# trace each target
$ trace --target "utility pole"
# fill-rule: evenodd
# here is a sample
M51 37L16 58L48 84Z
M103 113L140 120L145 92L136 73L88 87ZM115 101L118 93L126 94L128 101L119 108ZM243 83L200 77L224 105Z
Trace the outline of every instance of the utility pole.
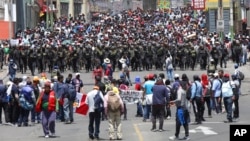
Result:
M232 42L234 35L234 22L233 19L234 21L233 16L234 18L233 14L234 0L230 0L230 37Z
M223 28L221 28L217 31L219 31L220 35L220 39L222 42L223 38L224 28L223 12L223 0L219 0L218 3L218 15L217 28L218 29L218 26L221 26L219 25L223 26Z
M53 2L54 1L50 0L50 29L53 30L53 25L54 21L53 17L54 11L53 6Z
M46 0L46 29L50 28L49 27L49 0Z
M8 3L8 7L9 21L9 40L12 39L13 32L12 27L13 23L12 25L12 19L13 21L12 17L13 13L12 9L13 10L12 8L13 4L13 0L9 0Z

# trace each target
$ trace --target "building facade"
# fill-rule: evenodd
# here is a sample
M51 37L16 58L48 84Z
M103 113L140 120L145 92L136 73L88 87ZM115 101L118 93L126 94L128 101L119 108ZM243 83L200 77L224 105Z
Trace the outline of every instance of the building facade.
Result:
M0 40L4 40L9 39L13 37L14 29L14 25L16 18L15 19L11 19L13 18L13 7L14 9L13 5L14 5L16 1L14 0L0 0ZM7 10L10 8L11 6L11 10ZM15 17L17 16L14 13ZM12 5L11 3L12 1Z

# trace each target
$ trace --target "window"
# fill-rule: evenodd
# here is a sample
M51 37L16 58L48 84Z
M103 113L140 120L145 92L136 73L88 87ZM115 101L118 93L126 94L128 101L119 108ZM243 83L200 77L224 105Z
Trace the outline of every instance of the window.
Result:
M69 5L68 3L62 3L60 4L61 8L60 6L60 12L61 16L68 17L68 13Z
M74 17L76 17L80 14L81 14L82 3L74 3Z

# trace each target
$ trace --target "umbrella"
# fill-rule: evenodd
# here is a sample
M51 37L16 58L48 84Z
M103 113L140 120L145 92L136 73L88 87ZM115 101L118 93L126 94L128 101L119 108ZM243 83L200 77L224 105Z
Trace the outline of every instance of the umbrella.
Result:
M64 45L73 43L72 42L72 40L63 40L61 44Z

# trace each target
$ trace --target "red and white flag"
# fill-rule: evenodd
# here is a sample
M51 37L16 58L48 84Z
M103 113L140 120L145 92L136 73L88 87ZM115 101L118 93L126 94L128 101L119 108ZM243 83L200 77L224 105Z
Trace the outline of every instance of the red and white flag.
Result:
M76 100L74 104L75 113L77 113L83 115L87 115L89 107L88 106L85 102L85 100L87 96L86 94L77 93Z

